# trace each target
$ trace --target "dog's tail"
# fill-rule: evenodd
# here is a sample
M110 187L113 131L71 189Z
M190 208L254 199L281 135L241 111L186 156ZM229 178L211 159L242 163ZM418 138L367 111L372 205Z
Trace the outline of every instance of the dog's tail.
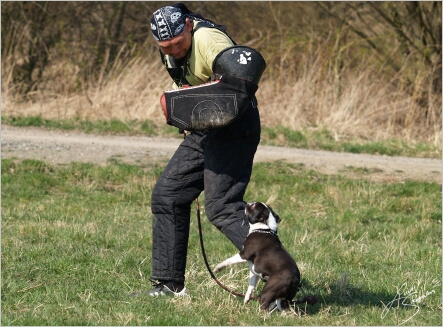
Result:
M310 305L315 305L318 301L316 296L314 295L309 295L307 296L306 296L302 299L289 301L290 304L294 304L293 305L306 303Z

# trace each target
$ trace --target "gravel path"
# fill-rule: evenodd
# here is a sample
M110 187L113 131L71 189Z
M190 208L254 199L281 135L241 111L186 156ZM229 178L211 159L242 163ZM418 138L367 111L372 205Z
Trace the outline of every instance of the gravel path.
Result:
M73 161L105 164L110 159L114 158L124 162L141 164L158 160L162 160L171 156L180 143L182 139L152 137L130 136L102 136L70 131L46 130L38 128L21 128L2 125L1 138L2 158L36 159L55 164L65 164ZM292 163L303 164L305 168L314 170L326 174L345 174L350 177L367 178L376 181L397 182L409 179L441 183L442 177L442 162L438 159L431 159L400 157L394 157L331 152L269 146L259 146L255 159L255 162L281 160Z

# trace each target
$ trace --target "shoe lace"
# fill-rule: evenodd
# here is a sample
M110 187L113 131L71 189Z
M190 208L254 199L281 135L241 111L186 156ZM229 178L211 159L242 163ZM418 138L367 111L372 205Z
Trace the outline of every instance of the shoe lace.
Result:
M177 288L176 285L170 285L170 283L166 282L164 282L152 279L148 279L151 283L152 287L156 288L159 287L165 288L172 292L176 293L180 293L184 288L184 287Z
M151 282L151 286L153 287L157 287L162 285L165 284L157 280L151 279L148 280Z

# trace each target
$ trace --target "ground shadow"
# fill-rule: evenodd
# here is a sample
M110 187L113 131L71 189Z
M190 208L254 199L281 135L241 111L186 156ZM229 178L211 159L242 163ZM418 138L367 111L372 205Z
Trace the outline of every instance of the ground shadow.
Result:
M361 306L369 306L381 308L387 308L389 305L393 307L404 306L405 310L409 307L403 303L396 303L395 300L398 300L399 296L396 292L369 292L357 286L339 280L338 282L322 286L315 285L306 280L302 280L302 285L294 300L299 300L307 296L314 295L317 299L317 303L314 305L299 304L298 307L303 307L307 314L315 314L323 307L332 305L348 307L363 305Z

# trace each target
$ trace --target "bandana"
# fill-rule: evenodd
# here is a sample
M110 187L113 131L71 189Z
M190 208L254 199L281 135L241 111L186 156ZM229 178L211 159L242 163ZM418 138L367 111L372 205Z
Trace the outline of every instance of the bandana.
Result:
M163 41L168 40L176 36L184 30L186 17L179 8L171 6L166 6L155 11L150 21L151 25L151 30L154 37L156 41Z

